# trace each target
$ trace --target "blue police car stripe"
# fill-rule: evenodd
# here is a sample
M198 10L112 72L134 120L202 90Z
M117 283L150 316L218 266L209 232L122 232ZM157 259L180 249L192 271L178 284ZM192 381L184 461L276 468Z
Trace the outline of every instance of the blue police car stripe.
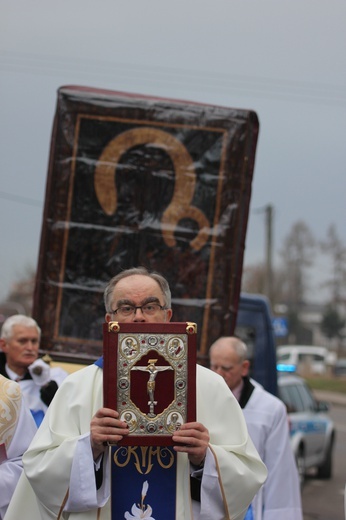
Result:
M291 427L290 431L291 435L295 434L297 432L303 432L308 434L321 433L326 433L327 427L327 421L318 421L314 420L308 421L291 421Z

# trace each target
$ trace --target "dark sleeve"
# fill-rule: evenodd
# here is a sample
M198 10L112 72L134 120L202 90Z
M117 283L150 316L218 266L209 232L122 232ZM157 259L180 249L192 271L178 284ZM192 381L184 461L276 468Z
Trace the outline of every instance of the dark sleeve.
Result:
M201 500L201 479L191 476L190 477L190 485L191 499L196 500L194 501L200 502Z
M49 406L58 388L58 384L54 381L53 380L48 383L48 384L41 388L40 392L41 398L41 399L46 406Z
M101 488L103 480L103 462L104 458L102 453L102 458L100 466L98 470L95 469L95 475L96 487L98 491Z

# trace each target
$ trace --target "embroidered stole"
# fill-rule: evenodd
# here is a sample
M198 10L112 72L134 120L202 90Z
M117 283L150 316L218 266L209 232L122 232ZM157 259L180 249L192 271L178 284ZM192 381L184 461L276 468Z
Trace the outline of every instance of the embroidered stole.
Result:
M161 446L112 446L111 451L111 502L112 520L123 518L130 520L134 518L142 518L176 520L176 491L177 469L177 459L175 451L171 447Z
M177 475L177 455L173 448L165 446L112 446L110 459L111 469L111 520L117 520L121 518L128 520L139 518L176 520L176 497ZM103 369L103 356L94 363Z
M8 450L14 435L16 428L21 405L21 392L18 384L0 375L0 444L3 445L6 450Z

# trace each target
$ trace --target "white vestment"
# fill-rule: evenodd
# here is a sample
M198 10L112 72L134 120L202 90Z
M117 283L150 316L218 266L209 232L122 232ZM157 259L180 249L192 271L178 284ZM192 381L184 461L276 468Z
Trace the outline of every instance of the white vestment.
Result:
M28 407L34 412L41 411L45 414L48 408L46 404L42 401L41 396L41 387L35 383L33 379L24 379L18 381L22 391L25 400ZM50 379L56 382L59 387L62 382L67 376L67 372L59 367L54 367L50 369ZM14 374L7 369L12 379L16 378L11 376Z
M260 456L268 470L268 476L264 485L254 499L252 506L255 520L302 520L302 515L299 477L292 449L290 444L288 419L285 406L282 401L266 391L254 381L250 381L256 386L243 410L249 434Z
M90 420L103 403L103 371L96 364L69 375L58 390L50 406L36 437L23 458L25 473L22 477L7 513L6 520L16 520L20 518L85 520L110 519L110 502L109 465L104 465L104 476L102 485L98 491L95 484L94 465L90 443ZM176 520L242 520L251 500L265 480L267 472L249 437L241 409L222 378L204 367L197 366L197 420L209 429L210 443L203 473L201 492L201 503L192 502L190 496L190 465L186 454L177 454L177 485Z
M22 455L28 447L37 430L34 420L29 410L24 404L20 388L18 384L0 375L0 445L4 444L5 450L2 447L2 454L6 450L7 458L2 461L0 465L0 520L4 518L5 513L19 479L22 472Z

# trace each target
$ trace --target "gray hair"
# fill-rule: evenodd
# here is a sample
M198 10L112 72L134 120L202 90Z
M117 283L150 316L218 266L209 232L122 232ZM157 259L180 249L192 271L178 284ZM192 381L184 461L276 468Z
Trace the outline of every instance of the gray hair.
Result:
M154 271L150 272L144 267L136 267L125 270L121 272L117 275L112 278L108 284L104 292L104 303L107 314L112 312L111 304L111 300L114 289L116 284L121 280L127 277L135 275L140 275L147 276L157 282L160 287L164 297L164 304L166 308L171 308L171 293L169 285L167 280L163 276L158 273Z
M23 315L17 314L19 315L14 315L10 317L5 320L2 326L1 333L1 339L8 340L12 338L13 334L13 327L19 325L26 327L35 327L37 331L40 339L41 335L41 329L33 318Z
M235 336L231 336L227 337L221 337L216 340L211 346L209 350L209 354L211 353L214 347L216 348L221 345L229 347L234 350L239 358L240 362L242 362L248 359L248 350L246 344L239 338Z

